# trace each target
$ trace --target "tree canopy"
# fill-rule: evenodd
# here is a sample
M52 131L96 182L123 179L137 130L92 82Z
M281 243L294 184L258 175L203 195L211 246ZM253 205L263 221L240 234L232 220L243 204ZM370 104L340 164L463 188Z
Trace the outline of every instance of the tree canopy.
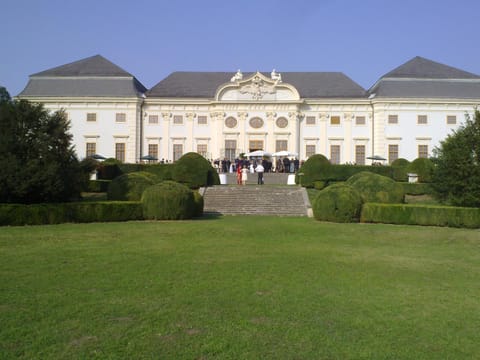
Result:
M24 100L12 100L8 97L0 102L0 202L17 203L61 202L70 200L79 196L83 179L80 167L71 144L72 136L69 132L69 123L63 111L58 111L52 114L40 104L34 104Z
M433 185L437 198L443 202L459 206L476 207L480 207L480 112L476 108L473 117L467 114L465 124L455 131L439 144L441 145L434 149L434 156L433 160L435 165L433 176Z

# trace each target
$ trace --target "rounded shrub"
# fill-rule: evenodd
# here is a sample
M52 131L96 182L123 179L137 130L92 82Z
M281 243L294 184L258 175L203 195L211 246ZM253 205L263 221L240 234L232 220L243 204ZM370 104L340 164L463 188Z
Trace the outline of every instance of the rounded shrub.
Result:
M117 200L140 201L142 194L146 188L156 183L156 175L146 172L134 172L132 173L128 173L117 177L111 181L108 187L107 196L108 200Z
M419 182L431 182L434 169L434 163L430 159L426 158L418 158L412 161L408 167L408 173L417 173Z
M324 189L327 185L328 184L324 181L314 181L314 189L319 190L320 190Z
M344 184L334 184L319 192L313 202L312 208L314 216L317 220L337 222L345 223L350 222L358 222L360 218L362 203L362 199L359 193L355 189L348 185Z
M193 191L195 207L194 215L192 216L197 217L201 217L203 214L204 204L204 200L202 195L197 191Z
M111 180L118 176L120 176L122 173L119 166L121 163L120 161L114 158L109 158L101 162L100 162L97 168L97 179L107 180Z
M165 181L148 187L144 192L141 199L143 211L143 215L145 219L160 220L172 220L189 219L194 216L196 209L195 201L193 191L184 185L173 181Z
M302 186L310 188L314 187L315 180L316 181L326 180L321 177L322 170L331 165L328 159L324 156L320 154L316 154L309 157L308 159L298 171L299 175L301 172L302 174L301 182Z
M402 185L387 177L369 172L365 171L352 176L345 182L349 185L356 189L361 196L364 202L393 203L402 203L404 200L404 190Z
M403 158L399 158L394 161L393 161L391 165L393 170L393 179L396 181L407 181L408 179L408 167L411 163L409 161Z
M203 186L208 186L220 184L219 176L209 161L199 154L193 152L189 152L181 157L175 164L172 175L172 180L183 184L193 189L196 189Z

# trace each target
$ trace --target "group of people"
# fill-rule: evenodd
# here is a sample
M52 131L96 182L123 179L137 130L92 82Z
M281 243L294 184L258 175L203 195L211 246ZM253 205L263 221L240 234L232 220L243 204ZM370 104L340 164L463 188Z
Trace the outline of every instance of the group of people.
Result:
M240 185L246 185L246 181L248 180L248 173L251 172L251 173L256 172L257 174L257 183L258 185L262 185L264 184L263 175L265 171L265 167L262 164L262 162L258 162L256 166L254 168L253 164L250 164L250 171L245 164L243 167L239 166L238 166L236 171L237 177L237 184Z
M230 173L237 172L240 167L241 170L244 166L249 170L253 165L253 169L255 169L259 163L261 164L264 169L264 172L291 173L297 172L301 164L298 158L293 159L289 159L287 156L282 158L278 158L275 163L275 168L273 163L270 159L264 158L263 160L257 159L250 160L248 159L241 159L237 158L233 161L226 159L221 160L219 159L212 161L214 168L220 173Z

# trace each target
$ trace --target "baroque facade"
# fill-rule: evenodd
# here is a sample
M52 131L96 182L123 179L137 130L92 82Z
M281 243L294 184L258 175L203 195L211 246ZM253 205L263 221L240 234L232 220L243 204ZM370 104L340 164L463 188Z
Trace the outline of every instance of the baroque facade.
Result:
M126 162L138 162L146 155L173 162L186 152L197 152L209 159L228 158L233 159L243 153L260 149L272 152L285 150L297 154L301 161L316 153L323 154L334 163L370 164L368 157L381 156L390 162L398 158L412 159L430 156L434 147L463 122L466 113L471 114L480 101L480 76L417 56L382 77L367 91L342 73L334 72L235 72L174 72L148 90L132 75L101 56L98 55L31 75L27 86L17 97L44 104L50 110L64 109L70 121L74 144L79 158L99 154Z

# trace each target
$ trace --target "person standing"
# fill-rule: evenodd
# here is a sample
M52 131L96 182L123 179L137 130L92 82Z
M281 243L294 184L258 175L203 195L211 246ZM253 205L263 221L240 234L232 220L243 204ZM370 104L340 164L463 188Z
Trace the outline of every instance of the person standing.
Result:
M263 180L264 168L260 162L259 162L255 169L256 173L257 171L258 177L257 184L259 185L263 185L264 181Z
M242 185L246 185L246 181L248 180L248 170L246 166L244 166L241 171L242 176L241 174Z
M236 172L237 178L237 183L238 185L242 185L242 167L240 163L238 163Z

